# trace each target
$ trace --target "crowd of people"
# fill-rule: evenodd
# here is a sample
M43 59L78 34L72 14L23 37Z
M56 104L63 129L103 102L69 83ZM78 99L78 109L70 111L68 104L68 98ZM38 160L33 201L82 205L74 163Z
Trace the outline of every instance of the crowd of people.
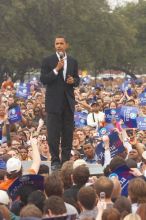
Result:
M24 98L19 92L20 84L14 83L9 76L2 84L0 94L0 219L49 219L47 218L71 219L122 220L145 220L146 208L146 130L130 126L125 128L123 120L118 120L113 116L110 123L106 121L105 109L118 109L124 106L135 107L139 110L137 117L146 117L146 104L140 105L139 95L145 93L146 85L146 77L141 77L137 79L115 77L117 78L105 78L93 80L88 76L84 77L80 75L80 83L79 87L75 88L75 110L73 140L70 160L66 161L58 171L50 172L48 165L42 163L42 161L51 161L51 156L49 149L47 138L48 134L47 130L45 104L45 88L36 80L25 83L29 86L27 97ZM123 146L122 150L118 151L112 157L110 134L117 133L118 140ZM89 169L88 164L101 165L104 169L102 176L91 176ZM20 117L13 121L11 119L10 111L17 108ZM100 134L101 129L105 128L109 125L111 129L109 133ZM37 182L31 179L35 176L42 183L38 186ZM127 181L124 185L120 177L121 173ZM102 158L99 157L99 149L102 144ZM31 164L27 168L22 165L25 163ZM128 81L128 87L122 85ZM129 176L124 176L127 171ZM125 168L126 170L124 174L122 172ZM24 177L28 177L27 182ZM61 147L60 150L60 158L61 156ZM19 180L19 184L15 183ZM24 180L24 184L20 185L21 184ZM115 144L113 140L112 145Z

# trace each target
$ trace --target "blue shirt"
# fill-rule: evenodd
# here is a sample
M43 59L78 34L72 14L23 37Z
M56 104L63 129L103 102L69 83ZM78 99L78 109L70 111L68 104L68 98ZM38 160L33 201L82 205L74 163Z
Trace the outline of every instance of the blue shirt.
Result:
M95 156L91 159L90 159L86 157L83 158L87 163L92 164L97 164L98 162L98 158L96 154L93 155Z

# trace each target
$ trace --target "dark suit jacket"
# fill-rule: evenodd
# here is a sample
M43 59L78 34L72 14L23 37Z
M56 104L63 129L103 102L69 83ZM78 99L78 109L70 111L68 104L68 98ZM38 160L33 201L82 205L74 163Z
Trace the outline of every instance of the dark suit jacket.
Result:
M56 76L53 70L57 65L58 61L58 58L56 54L53 55L44 59L42 63L40 80L45 86L46 84L46 111L52 113L59 113L61 112L63 103L64 95L67 97L71 110L74 112L75 101L74 92L74 87L79 85L78 66L78 64L76 60L69 56L67 56L67 66L66 79L68 74L74 77L74 84L72 85L67 84L65 80L64 82L63 75L63 70L58 71L60 72Z

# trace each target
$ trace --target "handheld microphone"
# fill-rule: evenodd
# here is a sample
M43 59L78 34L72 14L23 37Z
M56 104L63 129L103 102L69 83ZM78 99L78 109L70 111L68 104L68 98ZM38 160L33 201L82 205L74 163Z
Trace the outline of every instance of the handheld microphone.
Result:
M64 58L64 53L60 51L58 54L59 54L61 60L62 59Z

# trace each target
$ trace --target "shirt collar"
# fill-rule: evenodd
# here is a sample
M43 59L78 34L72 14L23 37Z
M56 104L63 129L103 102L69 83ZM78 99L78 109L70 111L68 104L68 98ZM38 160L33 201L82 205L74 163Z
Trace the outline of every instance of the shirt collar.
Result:
M84 157L84 160L88 163L97 163L98 162L98 158L96 154L95 154L93 158L91 159L86 158L88 157Z
M65 52L65 57L64 55L63 60L66 60L67 58L67 54ZM59 60L60 60L60 57L57 51L56 54Z

